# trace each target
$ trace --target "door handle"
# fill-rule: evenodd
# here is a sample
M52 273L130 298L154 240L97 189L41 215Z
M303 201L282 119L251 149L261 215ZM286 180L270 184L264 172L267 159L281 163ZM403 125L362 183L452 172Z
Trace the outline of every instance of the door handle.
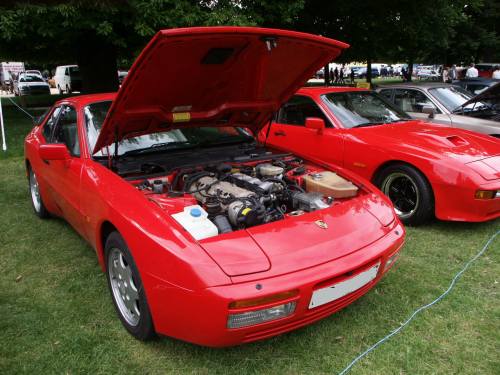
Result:
M284 131L280 130L279 131L275 131L274 134L276 136L286 136L286 133Z

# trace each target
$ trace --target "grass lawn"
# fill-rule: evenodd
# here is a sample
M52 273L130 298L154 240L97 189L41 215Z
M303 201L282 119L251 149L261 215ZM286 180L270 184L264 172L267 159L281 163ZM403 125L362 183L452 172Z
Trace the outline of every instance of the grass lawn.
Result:
M63 221L58 219L40 220L33 214L29 200L22 156L22 139L31 127L30 122L13 108L6 108L5 115L9 152L0 156L0 229L0 374L142 373L147 374L181 373L206 374L282 374L339 373L355 356L403 322L415 308L431 301L445 289L454 275L500 226L500 221L478 224L434 222L425 227L408 228L407 243L397 264L374 290L346 309L311 326L265 341L228 349L208 349L166 338L161 338L149 343L136 342L122 327L115 313L105 279L93 250ZM496 239L486 254L475 263L463 277L449 296L433 308L420 315L409 327L357 364L351 374L498 374L500 367L500 238ZM176 301L164 301L174 308Z

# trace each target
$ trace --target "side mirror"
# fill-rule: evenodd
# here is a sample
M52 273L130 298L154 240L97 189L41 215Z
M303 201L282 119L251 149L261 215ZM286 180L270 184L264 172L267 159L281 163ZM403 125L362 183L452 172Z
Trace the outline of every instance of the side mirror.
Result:
M305 127L309 129L312 129L317 130L317 134L319 135L323 134L323 130L325 129L325 124L324 120L320 118L308 117L305 121Z
M70 154L65 144L45 144L40 146L39 151L40 158L43 160L66 160L71 158Z
M424 105L422 108L422 113L428 114L430 119L434 118L436 111L435 107L434 107L430 105Z

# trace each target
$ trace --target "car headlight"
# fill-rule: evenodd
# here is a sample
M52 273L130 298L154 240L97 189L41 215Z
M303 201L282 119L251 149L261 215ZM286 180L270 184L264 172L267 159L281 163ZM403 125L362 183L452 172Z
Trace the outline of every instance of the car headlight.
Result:
M296 301L286 303L268 308L251 311L241 313L231 314L228 316L227 327L231 329L245 327L275 320L289 316L295 311L296 305Z

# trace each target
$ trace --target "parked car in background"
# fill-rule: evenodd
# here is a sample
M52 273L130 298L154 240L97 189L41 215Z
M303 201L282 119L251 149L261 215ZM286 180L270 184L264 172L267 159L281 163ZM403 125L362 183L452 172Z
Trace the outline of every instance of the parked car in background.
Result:
M138 339L149 339L155 332L202 345L227 346L264 339L313 323L352 303L372 288L395 263L406 234L388 199L368 181L332 164L305 159L257 143L255 138L284 101L319 68L335 58L348 45L327 38L283 30L226 27L174 29L159 32L141 53L117 94L81 95L57 102L40 125L35 127L25 139L25 156L34 213L42 217L50 213L63 217L92 245L105 272L115 309L125 328Z
M367 68L365 67L361 67L355 71L355 77L358 78L366 78L367 70ZM371 70L372 78L376 78L380 76L380 71L378 68L372 67Z
M468 91L473 95L477 95L484 91L490 87L500 82L500 80L497 80L485 78L467 78L462 80L454 81L453 85L459 86Z
M55 73L54 78L54 82L57 89L60 94L65 92L70 93L74 91L81 91L82 86L82 82L79 67L76 65L66 65L64 66L58 66Z
M394 85L377 87L377 91L385 98L415 118L449 126L457 128L461 128L493 136L500 137L500 123L495 120L498 115L497 109L487 103L466 103L475 96L460 87L443 83L403 83Z
M419 69L418 70L416 74L419 79L424 80L439 80L441 79L441 75L436 69L427 67L423 67Z
M500 63L479 63L475 65L475 66L478 71L479 77L487 78L491 78L494 70L495 66L500 66Z
M358 66L353 66L349 68L354 72L355 79L356 78L357 78L359 73L358 72L364 67Z
M44 78L42 74L39 70L26 70L24 73L31 75L40 76L38 77Z
M305 158L320 159L346 168L370 180L391 199L401 220L407 224L417 225L425 222L435 215L438 219L458 221L485 221L500 217L500 141L492 137L459 129L455 129L411 119L406 113L381 97L377 93L355 88L318 88L302 89L281 107L270 127L261 132L261 141L268 145L295 153Z
M24 73L20 73L17 78L14 82L14 93L16 96L39 95L50 95L50 88L48 84L41 76L37 75L30 74Z

